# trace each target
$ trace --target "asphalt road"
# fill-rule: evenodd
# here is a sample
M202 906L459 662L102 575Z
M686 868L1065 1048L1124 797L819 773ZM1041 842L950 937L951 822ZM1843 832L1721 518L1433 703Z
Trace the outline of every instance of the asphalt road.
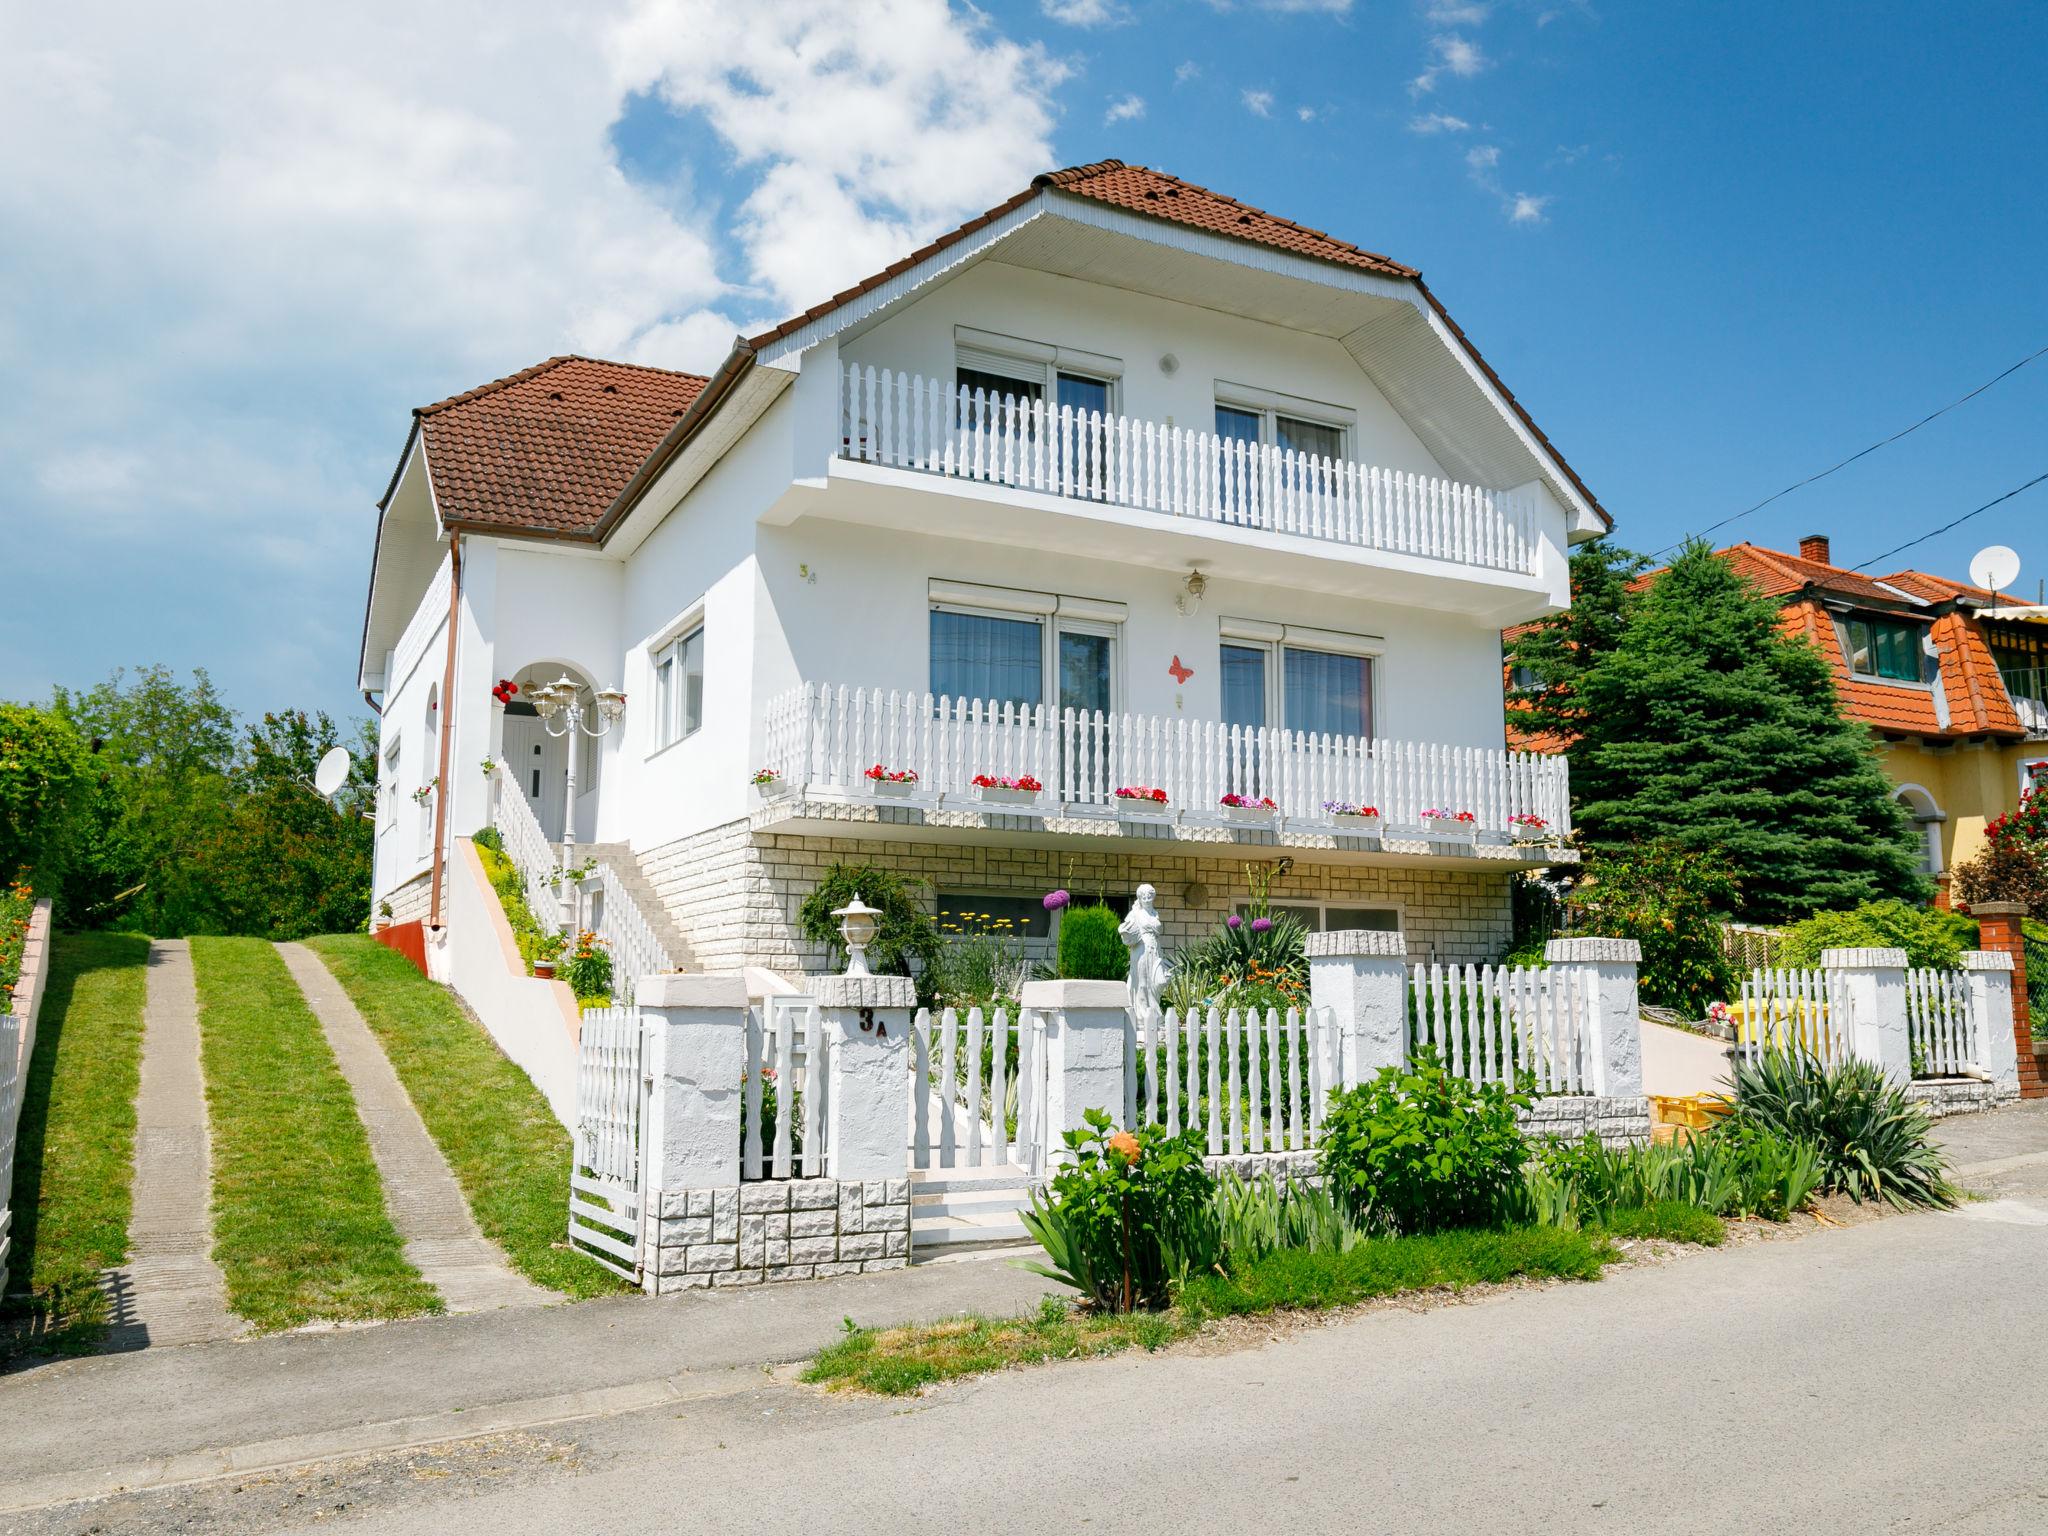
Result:
M1958 1163L1991 1165L1968 1181L1992 1196L1955 1213L1902 1216L1619 1271L1601 1283L1523 1290L1426 1310L1386 1308L1227 1352L1181 1352L1019 1372L942 1389L910 1404L824 1396L757 1369L688 1375L658 1400L462 1438L0 1517L0 1531L628 1532L893 1529L1436 1532L1508 1531L2037 1532L2048 1529L2039 1309L2048 1267L2048 1113L2032 1107L1948 1128Z

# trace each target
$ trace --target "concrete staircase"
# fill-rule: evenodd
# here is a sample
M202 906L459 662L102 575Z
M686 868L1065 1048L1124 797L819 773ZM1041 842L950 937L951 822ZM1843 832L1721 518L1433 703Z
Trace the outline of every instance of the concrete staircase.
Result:
M912 1257L919 1260L995 1247L1031 1243L1030 1235L1017 1214L1029 1204L1027 1176L1021 1168L1001 1167L913 1170L911 1174Z
M578 855L595 859L607 867L625 890L678 969L689 971L698 969L689 945L641 867L629 844L622 842L577 844Z

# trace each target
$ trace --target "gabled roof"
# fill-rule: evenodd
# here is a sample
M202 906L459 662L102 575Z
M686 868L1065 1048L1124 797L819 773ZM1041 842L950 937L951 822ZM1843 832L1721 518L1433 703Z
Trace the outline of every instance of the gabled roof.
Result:
M1877 578L1795 554L1772 550L1744 542L1718 552L1737 572L1749 578L1766 596L1782 596L1810 587L1847 598L1891 606L1909 606L1925 600L1920 594L1893 586Z
M704 376L565 354L416 411L437 508L445 523L462 527L545 533L581 532L593 528L646 459L705 388Z

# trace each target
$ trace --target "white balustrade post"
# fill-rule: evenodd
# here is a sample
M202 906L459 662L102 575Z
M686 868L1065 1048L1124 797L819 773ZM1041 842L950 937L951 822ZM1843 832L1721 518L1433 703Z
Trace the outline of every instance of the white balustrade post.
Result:
M2012 1028L2013 957L2004 951L1965 951L1959 959L1969 993L1973 1059L1975 1064L1991 1081L1998 1097L2017 1097L2020 1087L2016 1040Z
M1837 948L1822 951L1821 966L1833 975L1850 1009L1849 1045L1855 1057L1879 1065L1894 1082L1903 1085L1911 1080L1911 1056L1906 1003L1907 953L1898 948Z
M1545 945L1545 957L1553 971L1567 970L1577 973L1577 991L1587 1006L1585 1053L1588 1091L1600 1098L1641 1099L1644 1093L1638 995L1639 942L1610 936L1551 939Z
M648 1035L645 1073L654 1084L641 1134L649 1211L659 1210L661 1192L728 1188L739 1185L742 1088L745 1066L746 982L741 975L657 974L641 981L638 1004Z
M1124 981L1027 981L1022 989L1021 1006L1044 1021L1045 1069L1045 1150L1049 1163L1070 1162L1063 1133L1085 1128L1085 1111L1099 1109L1121 1124L1125 1105L1124 1069L1129 990Z
M1398 932L1375 930L1340 930L1308 934L1306 944L1310 976L1310 1007L1329 1010L1338 1041L1335 1087L1353 1087L1372 1079L1383 1067L1404 1065L1407 1059L1406 998L1407 977L1405 936Z
M916 989L908 976L827 976L813 983L827 1040L826 1138L827 1174L838 1181L901 1180L908 1177L911 1085L908 1054Z

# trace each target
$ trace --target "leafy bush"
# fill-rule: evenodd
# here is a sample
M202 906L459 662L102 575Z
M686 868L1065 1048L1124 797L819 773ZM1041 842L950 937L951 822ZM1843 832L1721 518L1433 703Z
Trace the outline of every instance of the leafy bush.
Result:
M1372 1081L1332 1095L1322 1135L1319 1164L1327 1182L1357 1220L1405 1234L1493 1223L1507 1210L1510 1196L1519 1188L1528 1147L1515 1118L1530 1096L1495 1083L1479 1086L1445 1072L1434 1050L1425 1047L1407 1067L1385 1067Z
M820 882L804 900L798 911L799 929L806 940L828 946L836 967L846 960L835 910L845 907L857 893L867 905L881 912L876 935L866 950L869 967L878 974L905 974L917 977L920 1003L930 1004L943 944L934 918L926 912L915 894L925 882L871 865L836 864L826 870Z
M1668 840L1654 840L1588 858L1569 901L1578 931L1637 940L1642 949L1639 987L1644 1001L1702 1016L1710 1003L1727 1000L1735 991L1736 975L1720 946L1720 915L1732 909L1738 889L1730 866L1717 854L1689 851Z
M493 826L485 826L477 830L472 836L471 842L480 849L487 849L502 856L504 852L503 835Z
M1128 974L1128 952L1119 934L1119 920L1109 907L1098 905L1068 907L1062 914L1059 925L1058 956L1059 978L1069 980L1124 980Z
M0 702L0 880L32 880L44 889L54 889L75 855L93 797L97 771L87 746L70 722L54 712L24 705Z
M1819 1157L1821 1189L1848 1194L1853 1200L1881 1199L1897 1208L1953 1206L1958 1194L1947 1179L1944 1160L1930 1138L1932 1118L1874 1063L1854 1060L1828 1065L1802 1053L1772 1052L1736 1066L1734 1119L1740 1124L1811 1144Z
M580 933L573 951L563 971L563 977L578 1000L608 997L612 990L613 974L612 958L601 939L590 931Z
M479 860L504 912L521 955L530 970L534 960L560 954L563 937L543 928L529 906L525 896L523 879L516 867L501 851L473 839L477 847Z
M1368 1232L1325 1187L1265 1177L1247 1181L1227 1170L1219 1178L1214 1202L1225 1261L1235 1266L1283 1248L1320 1253L1342 1253L1368 1238Z
M2029 918L2022 921L2022 940L2027 981L2027 997L2033 1035L2048 1035L2048 923Z
M1818 913L1785 929L1778 963L1791 967L1817 967L1824 949L1843 947L1893 947L1905 949L1910 966L1952 969L1959 965L1961 952L1976 945L1978 924L1963 915L1894 899L1864 904L1850 911Z
M1114 1130L1106 1112L1085 1111L1086 1130L1065 1132L1065 1143L1075 1160L1053 1176L1050 1201L1036 1191L1021 1220L1053 1261L1050 1267L1029 1263L1023 1266L1078 1290L1107 1312L1166 1306L1173 1287L1193 1272L1214 1267L1222 1256L1214 1206L1215 1183L1205 1167L1202 1133L1191 1129L1175 1137L1156 1124L1135 1132Z
M1967 904L1994 901L2024 904L2030 917L2048 922L2048 854L2038 847L2011 838L1998 842L1988 842L1976 856L1954 867L1952 874L1952 894Z

